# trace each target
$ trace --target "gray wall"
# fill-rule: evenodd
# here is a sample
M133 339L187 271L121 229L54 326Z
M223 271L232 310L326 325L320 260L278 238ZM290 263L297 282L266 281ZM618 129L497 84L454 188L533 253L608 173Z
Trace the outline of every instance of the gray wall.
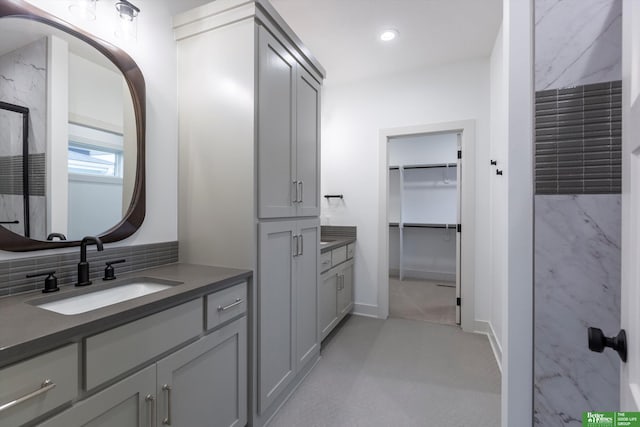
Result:
M590 410L618 410L619 358L609 349L602 354L589 352L587 345L587 326L601 327L608 335L616 335L620 324L620 125L621 35L621 0L536 0L536 131L535 262L534 401L534 424L548 427L581 426L581 413Z

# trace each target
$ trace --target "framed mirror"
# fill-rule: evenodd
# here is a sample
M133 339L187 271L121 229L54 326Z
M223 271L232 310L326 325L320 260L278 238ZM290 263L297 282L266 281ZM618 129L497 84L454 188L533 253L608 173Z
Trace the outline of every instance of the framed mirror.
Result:
M130 56L120 49L81 30L21 0L0 3L0 250L25 251L77 246L85 235L97 235L105 243L121 240L133 234L143 222L145 213L145 85L142 73Z

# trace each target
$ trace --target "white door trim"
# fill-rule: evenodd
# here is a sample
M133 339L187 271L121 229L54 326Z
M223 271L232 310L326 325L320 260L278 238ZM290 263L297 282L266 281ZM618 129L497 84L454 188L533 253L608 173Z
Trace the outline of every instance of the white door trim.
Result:
M461 219L462 229L461 262L461 282L462 303L461 326L463 330L470 332L475 331L475 303L474 292L475 270L475 166L476 159L475 150L475 120L465 120L423 125L385 129L379 131L379 209L378 216L379 220L378 269L378 317L384 319L388 318L389 310L389 264L388 219L389 215L388 204L388 191L389 185L388 172L388 138L394 136L401 136L434 133L461 133L462 161L462 177L459 184L461 189Z

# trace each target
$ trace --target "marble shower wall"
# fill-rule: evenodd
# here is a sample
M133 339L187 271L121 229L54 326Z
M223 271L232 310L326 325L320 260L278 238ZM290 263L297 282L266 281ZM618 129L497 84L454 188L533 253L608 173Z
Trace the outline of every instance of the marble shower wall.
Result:
M622 11L622 0L535 0L535 91L554 89L621 79Z
M42 239L46 238L46 210L44 157L46 149L46 113L47 91L46 85L47 71L47 40L43 38L13 51L0 56L0 101L23 106L29 108L29 147L30 205L30 219L31 237ZM23 223L22 184L21 167L5 168L0 173L0 221L21 220L20 226L6 226L11 230L20 234L24 232ZM4 165L20 165L22 156L22 134L21 115L3 110L0 119L0 133L2 142L0 146L0 163Z
M540 195L535 198L535 387L534 391L535 411L535 424L547 427L582 426L581 413L588 410L614 410L618 409L619 359L616 352L608 350L601 354L589 351L587 344L587 326L601 327L609 336L617 334L620 323L620 206L621 196L616 194L596 195Z
M552 195L536 193L535 206L534 411L534 424L547 427L582 426L581 413L590 410L618 410L619 359L616 353L607 349L602 355L588 351L587 330L589 326L601 327L607 335L616 335L620 326L620 231L621 213L619 187L613 184L608 190L594 191L608 194L571 194L570 188ZM621 80L621 0L535 0L536 26L535 91L566 88ZM572 144L590 148L584 134L587 127L582 126L583 136L567 137L572 132L569 119L558 121L557 155L558 167L584 169L601 160L615 161L611 169L617 168L620 162L611 150L585 149L571 156L565 155ZM566 91L560 91L557 108L559 113L578 101L562 99ZM608 116L613 126L617 116L612 110ZM605 178L614 178L609 171Z

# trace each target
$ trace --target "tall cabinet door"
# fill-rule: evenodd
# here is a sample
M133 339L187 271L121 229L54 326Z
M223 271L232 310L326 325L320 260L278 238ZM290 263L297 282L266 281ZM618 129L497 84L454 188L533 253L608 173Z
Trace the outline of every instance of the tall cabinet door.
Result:
M132 375L83 401L74 405L69 409L39 425L41 427L66 427L73 426L96 427L146 427L154 425L156 372L156 366L152 365Z
M319 259L320 225L318 219L298 220L298 237L300 241L300 250L295 258L296 270L297 270L295 287L296 291L296 350L298 367L302 368L318 351L320 342L319 335L318 293L319 271Z
M297 177L299 190L298 216L320 216L320 184L319 180L320 160L320 84L306 71L299 65L297 71L296 102L296 135Z
M294 283L294 258L299 250L299 246L295 221L281 221L277 222L260 223L258 228L259 240L257 298L258 298L257 326L259 355L258 362L258 410L263 413L295 377L296 361L294 342L295 332L295 315L294 311L296 298Z
M243 427L247 421L247 330L246 317L242 317L186 347L157 362L157 412L158 426L167 425L197 427Z
M296 178L295 127L295 88L297 63L290 53L264 28L259 26L258 98L258 202L260 218L290 217L296 215L297 203L300 189Z

